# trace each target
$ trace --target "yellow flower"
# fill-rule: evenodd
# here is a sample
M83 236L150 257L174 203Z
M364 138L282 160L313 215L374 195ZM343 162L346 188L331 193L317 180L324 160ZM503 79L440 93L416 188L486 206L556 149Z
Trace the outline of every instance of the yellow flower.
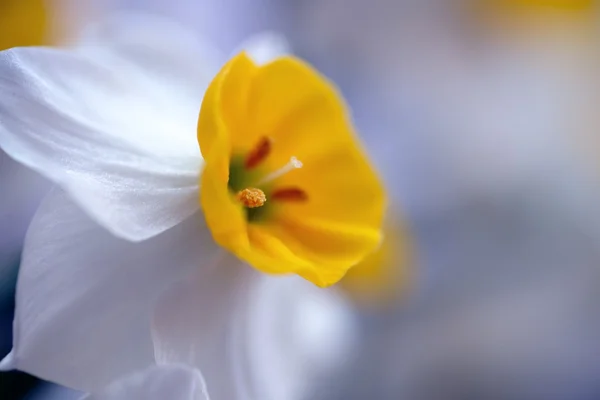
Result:
M198 124L198 139L205 164L201 179L200 199L208 226L216 242L262 272L276 274L295 273L319 286L328 286L340 280L348 270L377 248L380 242L385 199L383 186L361 149L348 118L344 103L332 84L303 62L292 57L283 57L264 65L256 65L245 53L240 53L224 66L211 83L204 97Z
M413 271L409 268L412 251L408 233L405 227L395 215L389 215L384 226L384 238L380 247L374 252L369 255L361 262L352 268L340 282L340 287L356 302L360 305L367 306L383 307L387 305L393 305L394 301L405 295L411 281Z
M0 1L0 50L18 46L40 45L46 42L48 15L44 0L10 0L6 1Z

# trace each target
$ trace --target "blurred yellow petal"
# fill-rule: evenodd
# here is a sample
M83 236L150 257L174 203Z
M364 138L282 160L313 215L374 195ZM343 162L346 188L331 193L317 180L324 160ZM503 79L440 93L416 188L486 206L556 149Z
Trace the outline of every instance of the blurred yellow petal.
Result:
M593 10L596 5L596 0L484 0L485 3L489 3L493 5L505 7L527 7L548 8L552 8L567 11L571 10L578 11L585 10L583 11Z
M5 0L0 2L0 50L18 46L23 46L38 45L46 43L47 39L49 17L45 0Z
M397 216L391 215L386 221L383 240L380 247L361 262L349 270L345 277L340 281L340 286L358 305L368 307L383 307L394 304L396 300L404 296L409 291L412 277L412 271L410 263L412 258L412 250L410 236L405 226Z
M343 100L332 84L305 63L292 57L279 58L269 64L258 66L243 53L231 60L217 75L210 86L201 108L198 126L198 138L203 156L207 159L202 181L201 200L208 224L217 242L261 271L268 273L296 273L320 286L335 284L354 265L379 246L385 202L383 186L363 151L353 131ZM236 203L239 193L265 193L258 207ZM239 216L245 214L244 224L239 224ZM216 144L223 142L218 151Z
M473 5L472 9L475 23L481 25L485 32L495 34L504 40L508 39L520 44L538 47L544 46L562 48L576 47L583 43L596 38L596 23L598 8L598 3L594 0L471 0ZM525 39L525 43L520 42Z

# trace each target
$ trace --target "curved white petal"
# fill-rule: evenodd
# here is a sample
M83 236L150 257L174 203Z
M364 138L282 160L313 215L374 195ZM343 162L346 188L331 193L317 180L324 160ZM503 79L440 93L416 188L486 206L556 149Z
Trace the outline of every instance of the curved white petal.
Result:
M107 388L96 394L84 396L81 400L210 400L200 371L180 365L164 365L162 366L154 366L114 382Z
M17 289L13 351L3 362L3 368L16 368L48 380L88 392L101 388L115 379L154 363L150 326L153 304L163 289L200 266L203 258L209 258L216 249L199 213L174 228L146 241L135 243L116 238L94 222L70 200L64 192L53 190L43 201L32 222L27 234Z
M193 273L173 286L161 296L155 311L153 323L153 336L157 363L182 363L195 367L203 371L212 398L233 400L243 398L243 389L235 384L234 373L241 355L230 344L232 328L241 307L248 297L248 291L257 280L264 279L259 273L227 253L222 252L210 264L210 272L206 267Z
M216 400L254 399L273 400L285 399L292 400L301 399L309 393L311 384L344 361L353 339L354 326L348 305L333 292L317 288L305 281L294 277L274 277L257 273L249 267L234 261L227 263L215 263L213 276L197 275L176 285L161 298L156 311L154 325L155 349L158 363L180 362L197 367L204 372L211 395Z
M247 307L245 328L237 330L238 336L237 345L244 346L247 353L247 369L250 373L247 377L254 388L257 398L272 400L282 399L299 400L310 398L315 387L332 372L344 365L352 357L352 349L355 345L357 328L350 304L335 290L318 288L300 277L292 277L264 279L254 286Z
M154 79L161 85L176 92L172 95L179 97L187 96L190 103L195 104L193 113L198 114L199 108L198 99L202 99L206 87L219 68L224 55L209 41L200 39L194 32L177 25L173 21L150 14L130 12L122 12L89 27L83 32L77 44L77 51L108 52L115 54L126 62L132 62L131 67L138 69L133 75ZM173 132L174 136L184 132ZM197 115L193 122L196 123ZM191 139L195 140L195 134Z
M166 23L159 25L133 23L129 28L122 28L131 20L124 18L97 28L96 33L74 50L61 50L41 48L19 48L0 53L0 147L14 158L58 183L96 220L116 235L134 241L149 238L173 226L198 210L197 190L201 159L196 137L197 114L212 70L202 48ZM158 40L157 27L163 40Z

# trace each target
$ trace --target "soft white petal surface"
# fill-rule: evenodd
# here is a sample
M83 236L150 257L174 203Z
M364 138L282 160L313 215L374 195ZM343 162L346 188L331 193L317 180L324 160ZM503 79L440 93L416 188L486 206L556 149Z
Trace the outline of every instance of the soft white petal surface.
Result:
M296 276L262 279L259 285L254 286L246 310L246 329L236 331L246 336L238 336L237 343L244 345L247 353L247 368L252 374L252 381L260 384L255 386L256 398L272 400L284 399L289 400L300 400L310 398L317 384L328 378L329 374L347 363L353 354L352 350L356 345L357 325L348 302L334 290L318 288L311 283Z
M118 378L155 363L151 335L151 316L155 301L166 288L199 267L204 259L210 259L216 250L199 212L172 229L144 242L134 243L116 238L93 221L70 200L67 194L55 189L44 199L32 222L26 238L17 290L13 351L3 362L3 367L20 369L45 379L85 391L98 389Z
M275 400L284 399L291 400L300 399L309 394L312 384L330 370L344 361L351 344L355 327L347 304L333 292L320 289L298 277L275 277L257 273L250 267L235 261L214 263L214 274L209 280L200 275L185 280L167 292L160 301L156 313L154 328L155 345L158 362L179 362L195 366L204 372L212 400L249 399Z
M200 369L204 374L213 400L226 400L243 399L247 397L246 388L240 386L235 379L235 369L241 366L243 354L231 344L232 333L242 316L239 311L248 300L249 291L258 281L268 278L223 251L209 264L174 285L161 297L156 308L153 325L153 335L157 363L182 363Z
M84 396L81 400L209 400L209 398L203 378L200 371L180 365L165 365L161 366L153 366L142 372L136 373L113 383L109 387L97 394Z
M197 117L204 91L214 71L202 47L167 23L141 23L136 19L121 18L97 27L84 43L73 50L38 48L17 48L0 53L0 147L14 158L41 173L62 186L91 216L116 235L134 241L149 238L179 223L198 209L198 177L202 162L196 139Z
M178 106L194 105L203 97L204 91L198 93L198 89L204 89L222 64L224 55L208 41L201 41L193 32L176 25L171 21L154 15L141 13L121 13L86 28L77 44L78 51L90 52L111 52L135 69L131 71L134 78L156 80L160 85L152 85L152 89L160 88L177 91L171 94L179 100L183 97L186 101ZM183 132L172 132L171 135L180 135L182 140L195 141L197 136L190 137ZM196 123L199 108L194 106L193 112L196 118L192 122ZM158 99L158 101L168 103L169 99Z

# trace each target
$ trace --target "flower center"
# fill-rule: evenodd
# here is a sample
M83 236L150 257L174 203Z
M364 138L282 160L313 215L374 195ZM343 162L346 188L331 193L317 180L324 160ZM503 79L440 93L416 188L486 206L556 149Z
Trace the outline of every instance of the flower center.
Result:
M240 164L233 164L230 168L230 176L229 187L235 194L238 201L247 209L249 221L259 220L265 217L267 197L267 193L270 200L275 202L282 201L302 202L307 201L308 195L303 189L296 187L278 187L274 181L296 169L303 168L303 163L296 157L292 156L286 164L276 170L261 176L260 171L257 167L265 161L272 151L273 141L270 137L263 137L258 142L255 147L242 158Z
M255 208L263 206L266 202L267 198L263 190L255 187L248 187L238 192L237 195L238 200L245 206L249 208ZM266 184L276 179L297 168L301 168L303 164L296 157L291 157L290 161L281 168L265 176L256 183L256 186ZM272 195L273 199L280 200L306 200L306 193L300 189L296 188L285 188L283 189L275 190Z

